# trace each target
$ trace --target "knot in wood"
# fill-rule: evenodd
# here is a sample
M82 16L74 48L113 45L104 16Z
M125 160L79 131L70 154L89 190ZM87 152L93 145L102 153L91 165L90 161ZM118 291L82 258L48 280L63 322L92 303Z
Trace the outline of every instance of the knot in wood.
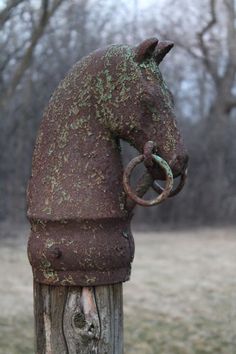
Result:
M74 317L73 322L74 320L74 326L77 328L84 328L86 324L86 322L85 315L81 312L79 312L75 314Z

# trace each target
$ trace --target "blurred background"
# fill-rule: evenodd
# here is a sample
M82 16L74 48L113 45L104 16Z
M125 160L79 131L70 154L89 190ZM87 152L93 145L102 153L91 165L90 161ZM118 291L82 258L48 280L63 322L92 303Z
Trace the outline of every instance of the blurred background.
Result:
M1 116L0 143L0 221L1 263L0 278L1 282L0 353L32 353L31 276L25 253L25 245L28 229L25 214L25 188L30 174L32 151L43 110L53 91L72 65L94 49L113 43L136 44L149 37L172 40L176 45L160 66L162 72L174 96L178 120L190 157L188 183L179 196L153 208L137 208L134 226L137 232L137 260L134 266L133 282L128 283L125 307L128 314L126 328L126 353L189 353L221 353L225 354L236 353L235 344L236 328L234 295L236 288L233 274L236 245L234 226L236 222L236 62L236 0L128 0L0 0L0 112ZM163 311L146 310L140 318L140 327L131 321L140 306L145 306L144 300L151 292L154 308L158 300ZM126 161L135 154L125 143L123 148ZM152 243L153 255L148 248L148 242L143 242L143 236ZM149 330L150 326L155 329L153 336ZM152 277L148 276L150 269L154 269ZM134 297L134 303L129 302L130 297ZM141 231L151 229L144 235ZM140 282L144 283L140 293Z

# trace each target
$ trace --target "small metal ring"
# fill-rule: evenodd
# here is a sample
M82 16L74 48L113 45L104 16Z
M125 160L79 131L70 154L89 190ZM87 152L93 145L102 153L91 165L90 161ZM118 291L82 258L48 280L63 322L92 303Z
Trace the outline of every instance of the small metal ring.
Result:
M144 155L140 155L131 160L124 170L123 179L123 183L124 189L128 196L134 201L138 204L144 206L152 206L160 203L167 199L169 194L171 191L173 187L173 175L171 170L169 166L166 161L159 156L152 153L152 157L155 162L164 170L166 177L166 182L165 187L161 193L158 197L151 200L145 200L137 196L132 190L130 184L130 177L133 170L138 164L144 161L145 157Z
M179 184L178 184L176 188L169 193L168 198L174 197L175 196L181 191L185 184L187 177L187 168L185 171L181 173L180 178ZM157 181L155 180L153 183L152 188L159 194L161 194L163 192L163 188L159 185Z

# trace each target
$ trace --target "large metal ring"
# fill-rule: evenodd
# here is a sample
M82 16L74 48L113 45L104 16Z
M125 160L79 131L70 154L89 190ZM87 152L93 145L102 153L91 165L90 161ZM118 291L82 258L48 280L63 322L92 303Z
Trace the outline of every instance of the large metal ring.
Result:
M139 163L143 162L145 158L144 155L140 155L131 160L124 170L123 179L123 183L124 189L127 194L129 198L136 202L138 204L144 206L152 206L160 203L167 199L169 194L171 191L173 187L173 175L171 170L169 166L166 161L159 156L152 153L152 157L155 162L164 170L166 178L166 181L165 186L162 192L158 196L158 197L151 200L145 200L137 196L132 190L130 184L130 180L131 174L133 170Z
M168 198L175 196L181 191L185 184L187 176L187 168L185 171L181 173L180 178L180 180L176 188L171 191L168 196ZM163 191L164 190L163 187L160 186L156 180L153 183L152 188L159 194L161 194Z

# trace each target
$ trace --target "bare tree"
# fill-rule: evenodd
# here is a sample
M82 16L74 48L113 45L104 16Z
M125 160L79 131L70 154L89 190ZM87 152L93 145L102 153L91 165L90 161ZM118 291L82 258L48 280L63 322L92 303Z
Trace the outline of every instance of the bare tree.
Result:
M3 9L0 13L0 28L4 26L5 23L9 20L14 9L16 7L21 3L24 1L22 0L8 0L5 7Z
M0 133L0 172L1 206L0 216L4 217L7 209L16 215L24 205L26 181L29 175L33 145L43 109L52 92L71 65L92 50L113 42L133 43L150 36L173 40L175 44L175 50L163 63L161 68L175 97L177 114L189 148L190 158L189 181L186 188L177 199L152 210L139 210L139 220L143 218L154 223L164 221L187 222L197 219L203 222L221 220L233 221L236 210L236 189L234 185L236 165L236 142L233 135L236 127L235 68L236 59L235 22L235 9L234 0L200 0L194 3L183 0L180 8L178 0L167 0L158 3L150 9L141 9L142 2L79 0L70 1L56 0L25 1L9 0L0 13L0 25L2 32L0 39L0 108L2 127ZM126 157L130 158L135 153L125 147Z
M211 197L209 199L209 208L216 211L221 208L226 198L230 198L232 191L228 183L227 172L226 167L228 135L230 127L230 120L231 112L236 106L236 97L233 92L235 86L236 64L236 33L235 22L236 16L234 0L225 0L217 6L216 0L210 0L210 16L209 21L198 34L199 48L202 55L202 60L207 72L211 77L214 87L215 93L208 112L205 128L207 133L207 152L209 155L208 164L208 170L212 177L210 184ZM220 17L224 12L225 40L217 40L216 36L220 31ZM215 26L218 26L218 30L214 32Z
M2 194L0 215L6 215L6 209L14 215L19 214L19 209L23 209L25 198L25 187L29 174L31 162L31 155L37 130L43 110L52 92L70 67L80 58L100 46L104 46L117 35L117 25L110 28L111 18L116 18L118 7L118 3L110 3L106 6L104 1L84 0L78 0L71 2L66 2L62 0L42 0L38 2L29 0L17 3L6 4L8 11L1 10L4 14L3 35L0 40L0 47L3 54L0 60L0 72L1 76L0 85L0 111L3 118L2 130L0 132L0 174L1 182L0 187Z
M31 62L34 51L39 41L43 34L48 23L50 19L61 4L62 4L63 0L41 0L40 16L38 22L34 27L30 36L29 44L24 51L21 56L20 61L16 68L12 77L11 82L8 82L7 91L7 96L10 97L13 93ZM6 7L0 15L0 19L2 26L8 20L10 19L10 14L13 10L13 8L20 4L23 1L15 0L16 1L11 1L7 3Z

